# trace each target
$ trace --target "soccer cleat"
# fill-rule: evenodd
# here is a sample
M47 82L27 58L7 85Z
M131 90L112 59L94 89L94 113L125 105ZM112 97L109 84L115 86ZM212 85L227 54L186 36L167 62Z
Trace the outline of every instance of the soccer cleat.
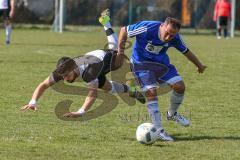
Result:
M185 126L185 127L190 125L190 121L183 116L179 114L176 112L175 111L174 115L170 116L168 112L167 113L167 120L170 120L175 121L183 126Z
M145 104L146 101L144 95L135 89L136 90L130 90L129 92L129 96L138 100L140 103Z
M110 18L110 11L107 7L107 9L101 12L101 16L109 16Z
M106 25L110 20L110 14L109 9L104 10L101 14L101 18L100 16L99 21L103 26L107 26Z
M11 42L7 40L5 43L7 45L11 44L9 43Z
M174 141L174 139L164 131L165 130L161 128L157 130L157 135L158 139L166 141Z

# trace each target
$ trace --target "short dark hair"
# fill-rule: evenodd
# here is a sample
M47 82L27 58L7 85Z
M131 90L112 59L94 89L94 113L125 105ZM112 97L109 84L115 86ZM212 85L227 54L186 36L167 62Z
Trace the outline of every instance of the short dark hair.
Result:
M170 25L174 28L172 29L176 29L180 30L181 26L181 22L177 19L169 17L166 18L164 23L168 25Z
M75 69L76 65L75 61L71 58L69 57L61 57L58 61L56 66L56 70L58 74L63 74L69 71L73 71Z

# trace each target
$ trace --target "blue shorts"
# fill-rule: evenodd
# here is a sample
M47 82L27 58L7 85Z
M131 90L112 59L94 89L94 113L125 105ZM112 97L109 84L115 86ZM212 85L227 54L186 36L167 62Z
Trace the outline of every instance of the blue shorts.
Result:
M164 83L173 84L179 81L182 81L182 79L179 75L174 65L168 64L170 65L165 65L160 63L145 61L147 62L137 63L132 62L131 65L131 69L137 81L141 87L143 91L145 91L151 88L157 88L159 84Z

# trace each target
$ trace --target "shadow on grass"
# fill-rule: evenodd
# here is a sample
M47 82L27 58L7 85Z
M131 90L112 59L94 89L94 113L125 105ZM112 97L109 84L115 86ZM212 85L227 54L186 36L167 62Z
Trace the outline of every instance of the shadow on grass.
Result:
M139 143L140 144L144 146L151 147L166 147L169 145L165 143L163 144L158 144L163 142L164 141L158 140L156 142L150 145L146 145ZM138 143L136 139L132 137L131 138L129 137L125 137L122 139L129 141Z
M181 137L176 137L176 135L172 136L174 137L175 141L193 141L208 140L224 140L237 141L235 140L240 141L240 137L238 136L221 136L223 137L219 136L220 137L214 136L197 136Z
M160 148L164 147L167 147L168 145L155 144L161 142L159 141L158 141L156 142L151 146L154 147L162 147Z

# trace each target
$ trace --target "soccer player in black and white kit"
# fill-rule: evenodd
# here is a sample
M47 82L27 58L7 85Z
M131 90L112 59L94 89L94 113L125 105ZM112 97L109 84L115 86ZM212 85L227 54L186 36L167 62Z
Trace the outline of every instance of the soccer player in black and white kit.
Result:
M15 7L14 0L0 0L0 17L3 16L4 23L5 27L6 35L6 41L5 39L6 44L10 44L11 36L12 29L11 18L13 18L14 14L14 9Z
M77 80L86 82L89 90L89 92L82 106L78 111L66 113L64 116L67 117L77 117L81 116L88 111L97 98L97 89L99 88L107 92L112 93L128 93L130 97L136 98L138 100L142 103L145 103L145 97L139 92L135 90L133 91L125 84L112 81L106 79L106 74L112 71L117 70L120 66L114 62L116 62L118 41L116 36L109 22L107 26L105 22L110 20L107 10L101 14L102 15L99 20L104 26L107 36L109 47L110 49L96 50L89 52L83 56L75 57L76 58L63 57L59 59L56 68L49 77L48 77L42 82L38 86L35 90L29 103L21 108L23 110L31 109L36 111L37 107L37 102L46 89L61 80L68 81L66 82L72 83Z

